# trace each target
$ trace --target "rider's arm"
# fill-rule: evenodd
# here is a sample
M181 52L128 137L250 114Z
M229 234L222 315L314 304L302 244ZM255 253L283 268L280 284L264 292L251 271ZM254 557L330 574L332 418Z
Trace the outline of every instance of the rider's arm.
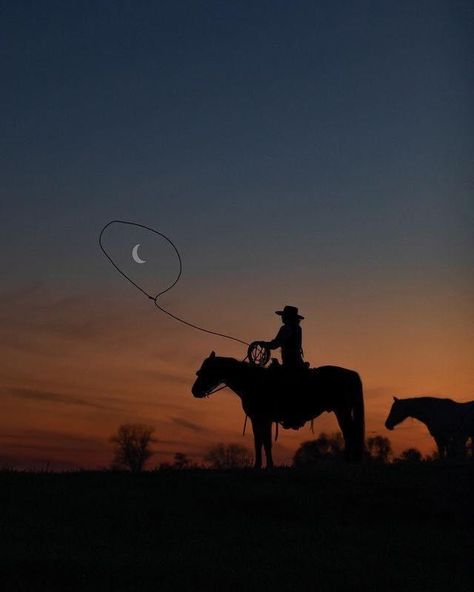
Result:
M286 336L287 330L286 326L282 326L279 331L277 335L273 340L269 342L265 342L265 344L268 348L272 350L282 346Z

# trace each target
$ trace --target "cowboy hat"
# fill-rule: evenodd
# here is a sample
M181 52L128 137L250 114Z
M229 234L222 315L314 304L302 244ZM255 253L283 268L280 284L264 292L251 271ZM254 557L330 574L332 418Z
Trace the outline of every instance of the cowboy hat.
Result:
M283 310L279 311L275 311L276 314L282 316L296 318L297 318L303 321L304 317L298 314L298 308L293 306L286 305Z

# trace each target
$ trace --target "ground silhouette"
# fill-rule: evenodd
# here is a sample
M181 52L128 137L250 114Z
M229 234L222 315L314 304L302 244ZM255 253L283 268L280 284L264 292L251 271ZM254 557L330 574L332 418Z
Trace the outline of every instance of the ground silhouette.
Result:
M286 427L300 428L307 421L317 417L325 411L331 411L335 413L345 441L345 457L349 460L359 460L363 457L364 443L364 408L362 384L359 375L355 371L333 366L325 366L315 369L302 368L288 369L277 365L266 368L256 366L227 357L217 357L213 351L197 372L197 377L192 389L193 395L198 398L208 396L221 384L225 384L241 398L244 411L251 421L254 435L255 453L255 468L262 467L262 446L265 451L267 467L273 467L271 422L276 422Z
M272 471L234 470L227 471L194 469L169 471L72 473L56 474L0 473L1 526L3 545L0 566L0 586L3 591L52 592L77 592L101 590L114 592L248 590L313 590L329 592L349 590L369 592L467 592L472 584L472 497L468 463L445 463L355 464L322 460L310 470L276 469Z

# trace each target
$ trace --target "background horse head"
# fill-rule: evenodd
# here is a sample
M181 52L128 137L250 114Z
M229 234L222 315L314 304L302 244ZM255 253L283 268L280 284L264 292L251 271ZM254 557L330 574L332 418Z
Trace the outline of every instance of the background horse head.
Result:
M393 403L388 416L385 422L385 427L389 430L393 430L395 426L403 421L410 416L410 411L409 400L402 400L394 396L393 399Z

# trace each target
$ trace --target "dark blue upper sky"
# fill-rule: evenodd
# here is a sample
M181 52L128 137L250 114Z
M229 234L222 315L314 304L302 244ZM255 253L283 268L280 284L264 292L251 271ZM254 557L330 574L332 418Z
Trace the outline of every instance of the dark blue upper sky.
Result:
M463 282L472 267L472 221L473 85L472 72L473 4L453 1L197 2L60 2L18 2L0 3L1 105L2 276L18 287L36 281L63 281L77 287L102 278L105 266L97 251L96 236L103 222L118 217L150 224L171 235L182 248L190 271L202 276L239 278L239 273L268 274L269 281L283 271L301 285L328 281L331 274L362 273L367 277L395 276L402 282L420 272Z

